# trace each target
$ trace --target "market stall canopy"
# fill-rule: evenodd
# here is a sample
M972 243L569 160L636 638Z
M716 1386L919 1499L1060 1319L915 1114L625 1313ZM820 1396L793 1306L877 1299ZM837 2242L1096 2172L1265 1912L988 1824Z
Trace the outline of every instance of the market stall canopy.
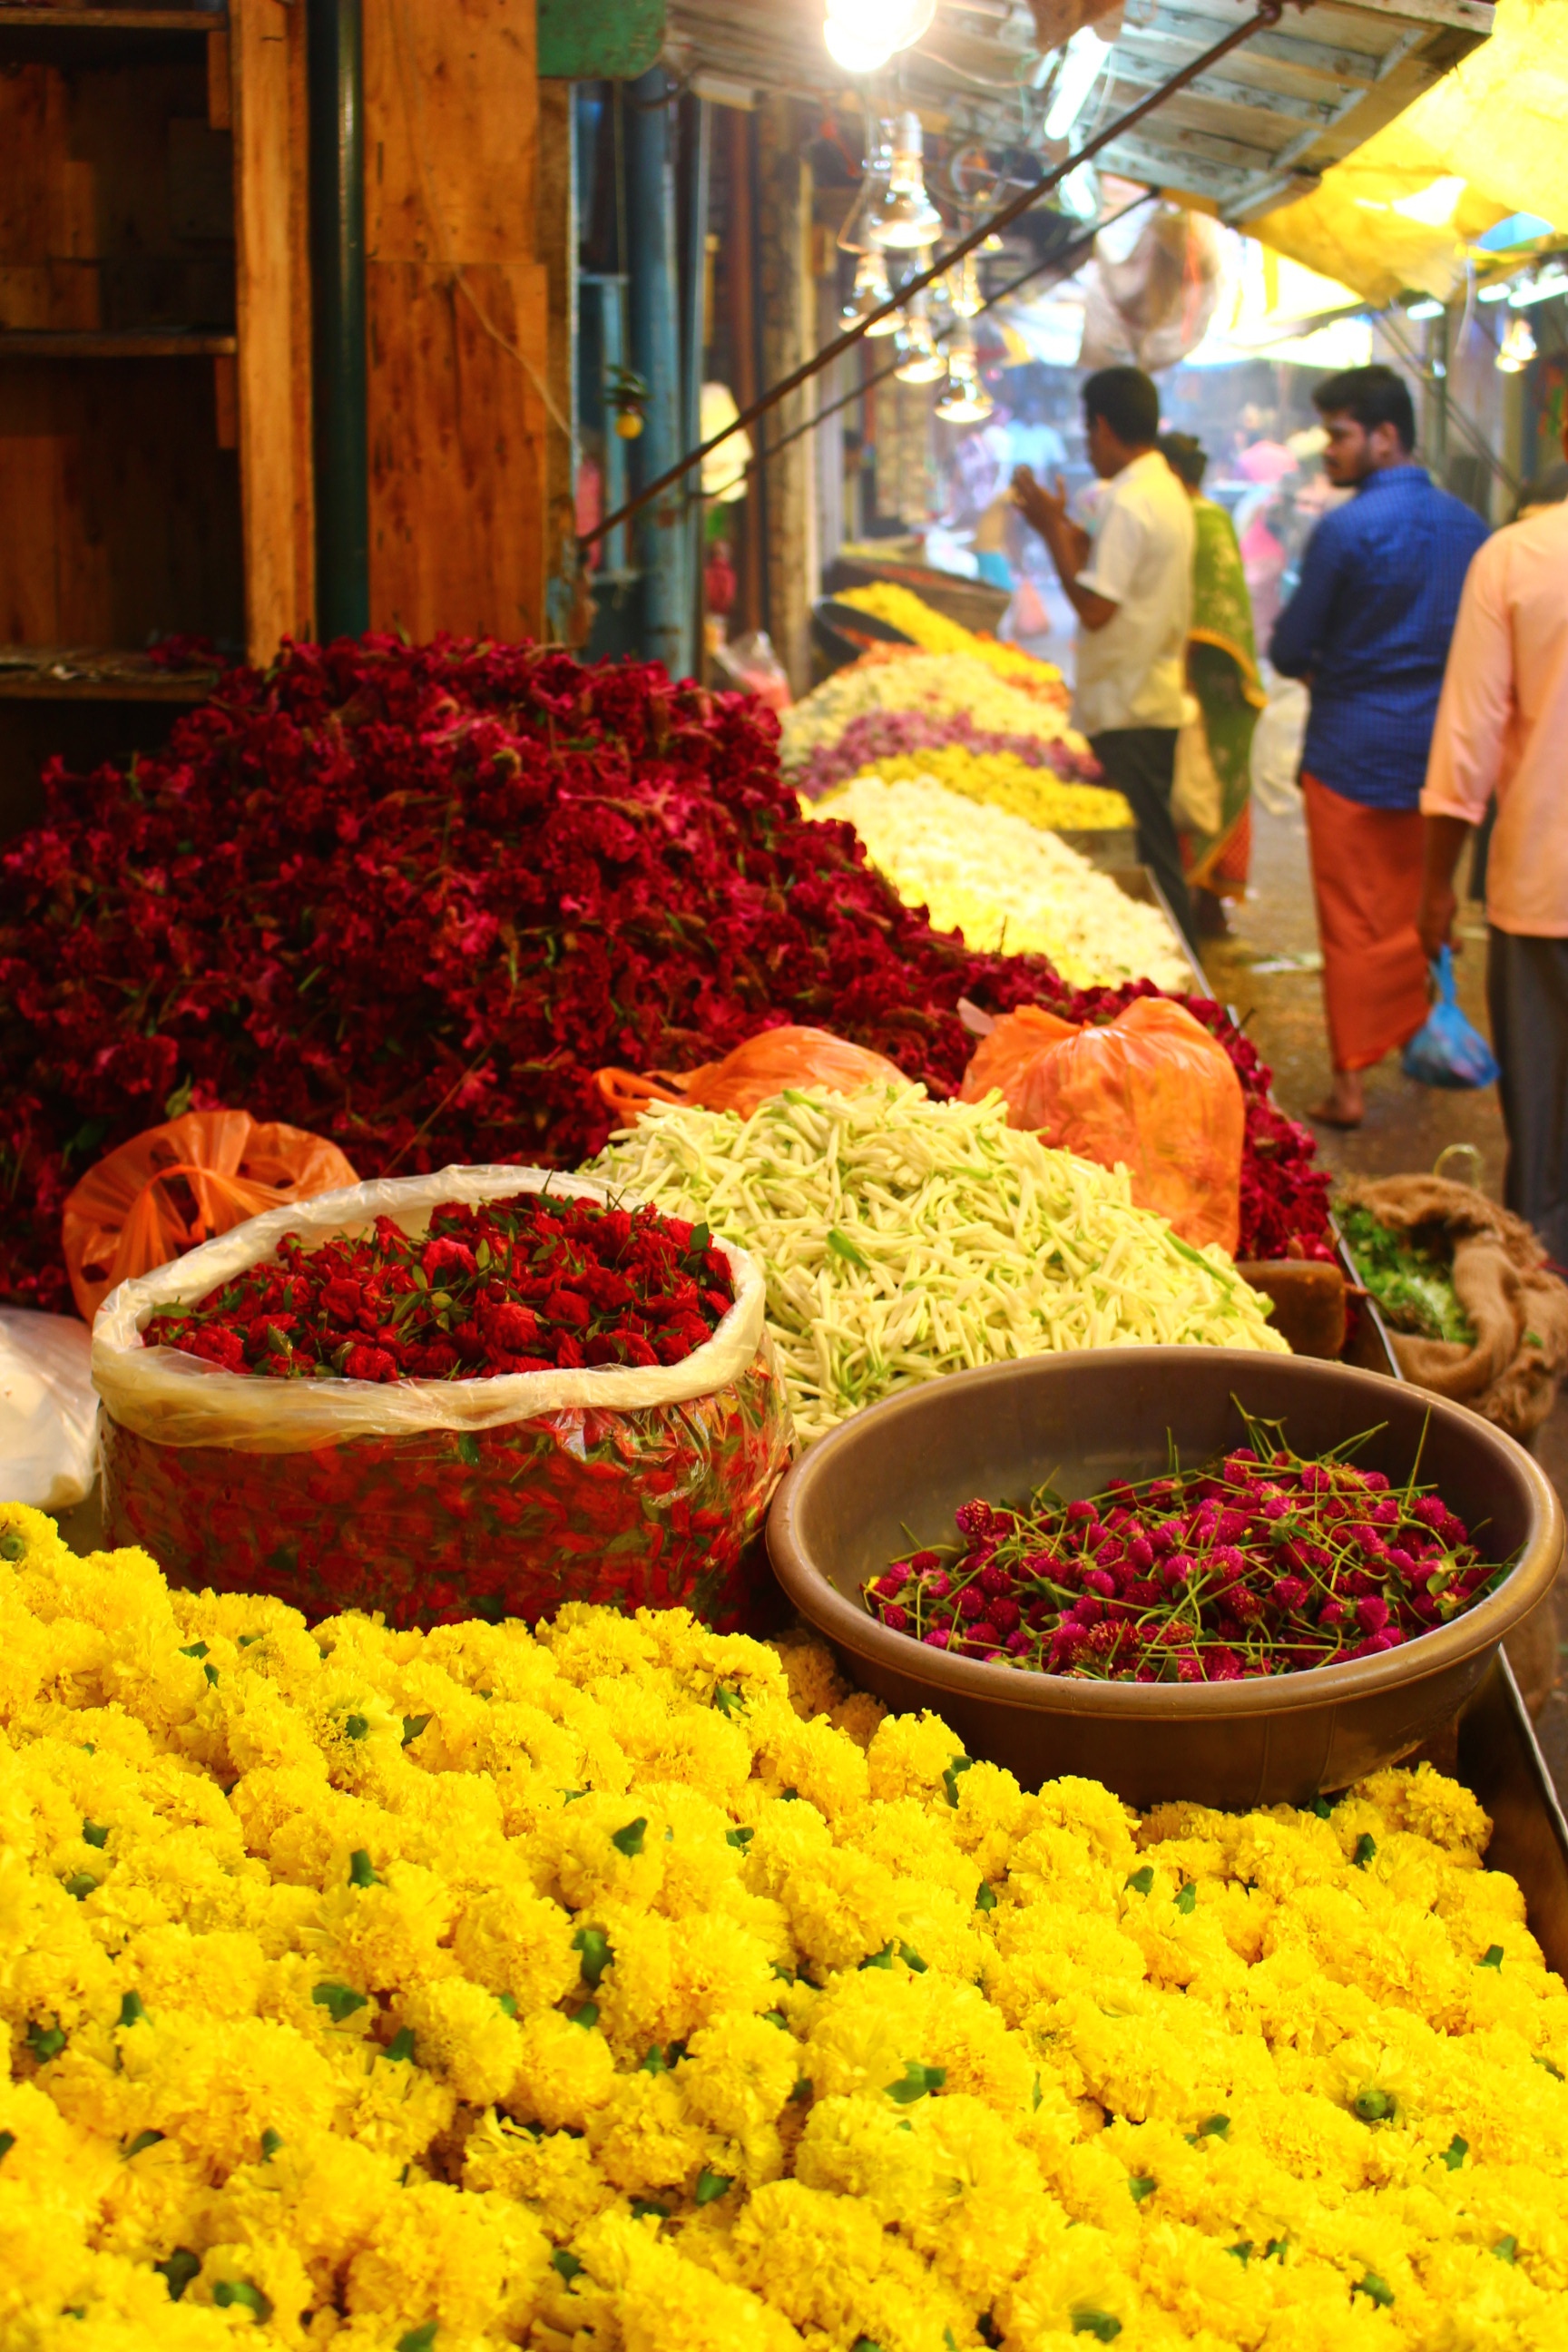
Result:
M1487 0L1322 0L1259 34L1106 151L1103 168L1198 201L1229 221L1248 220L1308 188L1415 101L1490 34L1494 11ZM1041 126L1050 83L1043 55L1087 24L1108 44L1107 64L1077 127L1129 109L1243 20L1242 0L1129 0L1120 14L1078 0L939 0L929 28L896 61L902 100L920 109L929 129L941 128L1058 159L1066 142L1045 141ZM864 104L823 40L824 0L670 0L667 57L703 93L743 103L763 89Z
M1319 190L1254 224L1258 235L1284 254L1345 280L1371 301L1385 303L1410 287L1447 299L1464 274L1467 244L1505 216L1523 211L1568 228L1568 7L1560 0L1500 0L1493 35L1395 121L1326 174Z

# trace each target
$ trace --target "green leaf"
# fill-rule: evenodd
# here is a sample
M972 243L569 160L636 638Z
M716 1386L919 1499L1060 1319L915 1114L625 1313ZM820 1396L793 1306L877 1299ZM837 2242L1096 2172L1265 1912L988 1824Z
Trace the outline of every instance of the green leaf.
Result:
M957 1755L952 1758L950 1767L944 1770L942 1776L949 1804L956 1809L958 1804L957 1776L971 1769L974 1761L964 1755Z
M146 2021L146 2012L138 1991L129 1990L122 1995L118 2021L119 2027L127 2028Z
M268 2163L284 2144L283 2136L272 2126L267 2126L261 2133L259 2141L262 2161Z
M402 1722L402 1746L406 1748L422 1734L433 1718L429 1712L420 1714L405 1716Z
M432 2319L405 2333L397 2341L396 2352L431 2352L437 2338L438 2323Z
M699 2174L694 2193L696 2203L700 2207L721 2198L733 2184L733 2176L727 2176L704 2167Z
M258 2286L247 2280L231 2281L221 2280L215 2283L213 2289L213 2302L220 2307L244 2306L252 2312L258 2324L264 2324L269 2319L273 2307L270 2301Z
M203 1659L208 1655L209 1645L204 1641L198 1641L190 1645L183 1648L179 1654L194 1659Z
M941 2087L946 2078L946 2069L909 2059L906 2063L904 2077L900 2081L884 2086L887 2095L900 2105L910 2105Z
M898 1948L900 1956L912 1973L922 1974L927 1972L928 1965L916 1950L906 1943L900 1942Z
M413 2029L404 2025L395 2035L384 2053L387 2060L394 2063L412 2062L415 2056L416 2040Z
M466 1466L478 1467L480 1460L480 1452L477 1437L470 1433L462 1433L458 1437L456 1450L460 1460Z
M1377 2307L1389 2307L1394 2303L1394 2292L1379 2275L1369 2271L1362 2280L1352 2287L1352 2299L1358 2294L1363 2294Z
M16 2135L8 2129L0 2130L0 2164L16 2144Z
M693 1225L689 1250L690 1255L700 1257L710 1246L711 1239L710 1227L705 1221Z
M343 1727L346 1736L356 1742L367 1737L370 1728L368 1718L355 1712L345 1718Z
M1321 1793L1313 1798L1310 1809L1317 1818L1326 1821L1332 1817L1333 1803Z
M1456 2133L1447 2148L1441 2152L1441 2160L1450 2170L1460 2168L1468 2151L1468 2142L1461 2136Z
M578 1929L572 1939L572 1946L581 1956L580 1971L584 1982L596 1990L605 1970L612 1961L614 1954L607 1934L602 1927L589 1925Z
M813 2095L814 2085L811 2078L799 2075L790 2094L790 2103L803 2105L809 2101Z
M153 2128L146 2128L137 2133L125 2152L127 2162L148 2147L162 2142L166 2136L161 2131Z
M739 1827L726 1832L726 1843L734 1848L743 1853L754 1837L755 1832L752 1827Z
M1189 1916L1194 1911L1197 1898L1196 1882L1188 1881L1181 1888L1174 1898L1174 1906L1179 1914Z
M509 2018L515 2020L518 2014L518 2003L516 1998L509 1991L502 1991L496 1996L499 2006Z
M46 2030L34 2021L27 2026L26 2039L29 2049L39 2064L47 2063L65 2049L68 2036L58 2024Z
M721 1685L716 1685L711 1696L710 1706L716 1708L728 1717L743 1711L744 1702L741 1695Z
M1230 2127L1230 2120L1227 2115L1221 2114L1213 2116L1200 2123L1195 2132L1185 2136L1189 2143L1195 2146L1205 2137L1213 2137L1227 2140Z
M1079 2309L1071 2315L1071 2326L1073 2335L1088 2335L1103 2344L1110 2344L1122 2331L1122 2323L1113 2315L1095 2310Z
M0 1558L11 1562L17 1562L26 1558L27 1549L26 1539L17 1529L8 1528L0 1533Z
M567 2249L558 2248L552 2253L551 2258L552 2263L563 2279L568 2283L583 2272L584 2266L579 2259Z
M1129 2190L1135 2204L1140 2206L1155 2192L1157 2182L1154 2176L1130 2176L1128 2182Z
M1500 1945L1494 1944L1489 1946L1479 1963L1480 1967L1493 1969L1500 1972L1504 1954L1503 1948Z
M1364 2122L1377 2122L1388 2119L1394 2115L1396 2104L1391 2094L1374 2088L1366 2090L1357 2095L1352 2103L1353 2112Z
M975 1899L975 1908L984 1913L993 1912L997 1907L998 1898L989 1883L984 1880L980 1884Z
M625 1856L631 1859L643 1853L647 1824L647 1817L638 1817L611 1835L611 1843Z
M1124 1886L1146 1897L1152 1891L1154 1881L1154 1873L1152 1865L1145 1864L1125 1880Z
M85 1819L82 1825L82 1835L85 1842L94 1848L101 1850L106 1846L110 1832L110 1829Z
M1536 2055L1533 2061L1555 2079L1561 2082L1568 2078L1548 2059Z
M1518 2242L1516 2236L1509 2234L1500 2239L1490 2250L1498 2258L1513 2266L1517 2261Z
M656 2075L669 2071L668 2063L662 2048L658 2043L650 2046L640 2064L639 2070Z
M571 2021L585 2030L591 2030L598 2023L599 2011L597 2004L590 2000L571 2013Z
M216 1686L219 1680L219 1670L209 1662L204 1664L203 1671L207 1683L212 1685Z
M788 2021L784 2012L776 2009L773 2009L762 2013L764 2021L775 2025L778 2029L785 2032L789 2031Z
M358 1888L368 1888L381 1883L374 1868L367 1850L356 1849L352 1853L348 1883Z
M1239 2259L1245 2268L1248 2262L1253 2249L1253 2241L1247 2240L1229 2246L1225 2251Z
M170 2300L179 2302L187 2287L202 2268L201 2258L189 2249L178 2247L164 2261L154 2263L153 2269L165 2277Z
M862 1251L837 1227L831 1227L827 1234L826 1239L828 1251L861 1270L869 1270L870 1262Z
M89 1874L76 1874L63 1881L64 1892L79 1901L96 1891L99 1882Z
M1375 1841L1369 1832L1363 1832L1358 1836L1352 1856L1352 1865L1364 1869L1369 1862L1375 1856L1377 1849Z
M891 1970L894 1948L889 1941L877 1952L867 1957L858 1965L860 1970L875 1968Z
M353 2014L367 2005L367 1997L339 1982L328 1981L315 1985L311 1996L312 2003L327 2009L334 2023L342 2023Z

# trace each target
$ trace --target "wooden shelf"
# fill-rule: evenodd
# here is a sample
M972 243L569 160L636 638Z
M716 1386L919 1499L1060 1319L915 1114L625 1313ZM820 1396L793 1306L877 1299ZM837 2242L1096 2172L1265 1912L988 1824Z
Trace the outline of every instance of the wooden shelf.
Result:
M99 648L0 646L0 700L140 702L195 704L207 699L220 673L215 666L174 670L159 666L145 653Z
M58 32L129 31L138 32L201 34L226 29L227 16L226 8L113 7L0 5L0 33L16 30Z
M89 358L147 359L151 358L232 356L237 352L237 338L233 332L142 330L0 330L0 358L24 359Z

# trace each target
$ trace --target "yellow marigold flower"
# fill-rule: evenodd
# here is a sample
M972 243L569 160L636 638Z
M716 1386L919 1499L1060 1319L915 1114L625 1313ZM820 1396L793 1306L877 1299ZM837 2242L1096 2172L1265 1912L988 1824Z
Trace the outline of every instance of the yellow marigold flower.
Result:
M519 2073L522 2044L519 2027L492 1992L459 1976L405 1986L396 1996L394 2011L396 2025L412 2032L416 2062L447 2082L462 2100L483 2105L508 2096Z
M750 2289L721 2280L689 2262L657 2236L651 2221L640 2224L618 2213L607 2213L588 2226L576 2243L590 2277L611 2293L625 2352L798 2352L799 2338L784 2318Z
M607 2101L616 2078L609 2044L596 2028L549 2009L525 2018L519 2028L522 2053L507 2103L522 2119L537 2119L549 2130L584 2129L590 2116Z
M1051 2331L1090 2340L1111 2341L1117 2334L1132 2326L1141 2307L1137 2290L1123 2268L1119 2249L1100 2231L1090 2226L1062 2228L1036 2251L1022 2276L1000 2294L994 2313L1006 2342L1025 2346L1049 2341ZM1096 2325L1105 2319L1118 2323L1114 2330Z
M489 2192L465 2191L434 2181L413 2181L383 2207L368 2244L349 2263L344 2294L351 2315L374 2316L383 2342L395 2344L403 2334L435 2320L437 2343L445 2332L492 2332L515 2341L527 2328L538 2305L549 2264L549 2244L536 2219L521 2206Z
M661 2190L679 2191L694 2181L710 2153L710 2135L687 2106L676 2075L665 2071L656 2074L640 2072L616 2075L607 2098L589 2117L588 2138L605 2178L634 2197L657 2197Z
M573 1947L573 1917L558 1904L534 1894L509 1853L502 1884L469 1896L458 1916L451 1937L452 1957L462 1973L496 1994L510 1993L521 2012L549 2007L565 1997L578 1980L581 1962Z
M490 2110L481 2116L465 2141L462 2186L519 2200L531 2209L549 2237L562 2243L572 2239L594 2216L617 2203L617 2192L600 2171L585 2139L566 2132L541 2134L536 2127L521 2128Z
M962 1741L938 1716L925 1711L917 1716L888 1716L878 1727L867 1754L869 1795L889 1801L909 1797L941 1800L943 1795L943 1777L963 1753Z
M702 2122L733 2137L777 2117L802 2078L802 2051L790 2032L767 2017L731 2011L720 2014L690 2034L679 2072L680 2087L689 2107Z

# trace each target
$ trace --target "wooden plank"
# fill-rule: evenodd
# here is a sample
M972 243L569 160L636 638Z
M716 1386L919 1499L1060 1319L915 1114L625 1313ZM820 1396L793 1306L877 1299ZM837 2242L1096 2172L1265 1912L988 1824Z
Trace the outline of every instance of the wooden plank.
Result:
M0 330L0 358L13 360L104 358L112 360L231 356L238 350L236 335L221 333L142 331L132 330Z
M306 158L305 11L279 0L236 0L231 12L236 188L239 454L244 520L246 640L251 660L268 662L284 636L312 635L314 608L314 534Z
M0 646L0 701L55 701L159 702L189 705L207 698L219 674L216 667L170 670L153 665L145 654L79 647Z
M370 383L372 625L426 640L440 630L514 639L542 634L545 555L545 413L537 385L548 368L547 283L542 263L477 264L464 269L461 285L441 284L417 261L380 261L367 265Z
M224 29L212 31L206 37L208 123L211 129L233 131L232 78L233 73L230 37L226 24Z
M547 478L543 385L549 377L548 283L536 255L538 113L533 0L391 0L365 13L364 47L372 623L426 638L438 629L536 636L544 630Z
M367 258L430 263L516 262L534 258L538 138L534 0L384 0L366 10L363 27Z
M89 7L0 5L0 31L139 32L205 35L227 22L224 9L187 8Z

